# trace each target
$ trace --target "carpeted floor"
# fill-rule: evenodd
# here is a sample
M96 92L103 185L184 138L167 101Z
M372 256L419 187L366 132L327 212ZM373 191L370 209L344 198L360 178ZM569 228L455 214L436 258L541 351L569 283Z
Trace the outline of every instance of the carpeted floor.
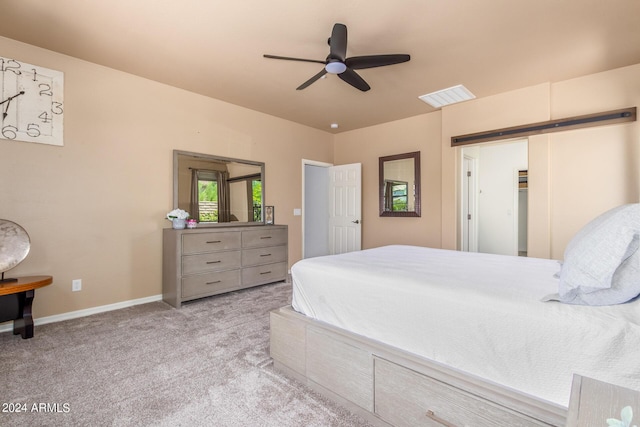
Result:
M161 301L58 323L36 326L34 338L25 340L8 332L0 335L0 426L323 426L368 426L367 422L332 403L305 387L274 370L268 353L269 337L268 311L290 303L290 283L278 283L192 302L177 311Z

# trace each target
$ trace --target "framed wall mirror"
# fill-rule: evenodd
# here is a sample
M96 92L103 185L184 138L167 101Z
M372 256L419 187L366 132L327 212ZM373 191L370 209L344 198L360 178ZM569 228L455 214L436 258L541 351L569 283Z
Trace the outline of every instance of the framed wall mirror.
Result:
M259 162L174 150L173 155L173 197L174 207L188 211L191 217L204 225L223 225L262 224L265 191L264 180L265 164Z
M420 182L420 152L412 152L403 154L381 157L379 159L379 196L380 216L385 217L421 217Z

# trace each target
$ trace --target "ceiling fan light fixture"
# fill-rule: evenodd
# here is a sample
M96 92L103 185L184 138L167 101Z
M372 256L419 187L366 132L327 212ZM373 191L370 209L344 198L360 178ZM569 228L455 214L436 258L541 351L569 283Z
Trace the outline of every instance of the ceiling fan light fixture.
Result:
M328 73L335 74L339 74L344 72L347 68L347 67L344 63L337 61L333 61L335 62L330 62L326 64L325 69Z
M318 80L327 76L327 74L336 74L345 82L355 88L363 92L370 90L371 88L363 78L357 74L355 70L365 69L385 66L403 63L410 60L410 55L404 54L367 55L367 56L346 57L347 45L347 27L343 24L335 23L329 41L329 54L323 62L319 60L280 56L264 54L263 57L273 59L317 63L321 63L324 67L316 74L296 88L296 90L303 90Z
M477 98L476 96L469 91L464 85L457 85L452 87L427 94L418 97L419 99L435 108L440 108L444 106Z

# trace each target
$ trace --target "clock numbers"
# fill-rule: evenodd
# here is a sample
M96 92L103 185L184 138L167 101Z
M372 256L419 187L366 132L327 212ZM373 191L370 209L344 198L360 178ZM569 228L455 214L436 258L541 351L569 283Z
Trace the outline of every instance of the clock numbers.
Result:
M2 128L2 136L7 139L12 140L16 139L19 129L12 125L7 125ZM31 137L36 138L41 135L40 129L38 124L32 123L27 124L27 129L26 133Z
M62 72L22 62L18 60L0 57L0 109L2 114L0 118L0 139L15 140L56 145L63 145L64 103L64 76Z
M39 125L34 123L29 123L27 126L27 134L32 137L35 138L39 137L41 134L39 127Z
M20 75L22 74L21 70L20 72L21 64L15 60L12 59L6 60L3 58L0 62L0 70L3 72L9 71L14 73L16 75Z
M41 83L38 85L40 90L39 93L42 97L44 95L47 96L53 96L53 93L51 89L51 85L45 83Z
M2 134L4 138L11 140L15 139L17 136L18 128L14 126L10 125L9 125L2 127Z
M52 120L52 118L47 111L43 111L38 117L41 119L42 123L50 123Z

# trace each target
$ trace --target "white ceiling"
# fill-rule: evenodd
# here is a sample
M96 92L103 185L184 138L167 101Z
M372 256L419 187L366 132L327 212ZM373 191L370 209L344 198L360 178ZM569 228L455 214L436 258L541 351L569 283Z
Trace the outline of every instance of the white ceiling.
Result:
M330 132L346 131L434 111L417 96L462 83L479 98L544 82L554 82L640 62L640 0L240 0L232 1L210 0L0 0L0 35L191 91ZM328 53L327 40L336 21L348 26L348 57L373 54L404 53L412 55L409 63L357 71L373 89L361 93L332 74L299 92L296 88L323 68L321 64L265 59L264 54L324 60ZM341 126L336 130L329 129L334 121Z

